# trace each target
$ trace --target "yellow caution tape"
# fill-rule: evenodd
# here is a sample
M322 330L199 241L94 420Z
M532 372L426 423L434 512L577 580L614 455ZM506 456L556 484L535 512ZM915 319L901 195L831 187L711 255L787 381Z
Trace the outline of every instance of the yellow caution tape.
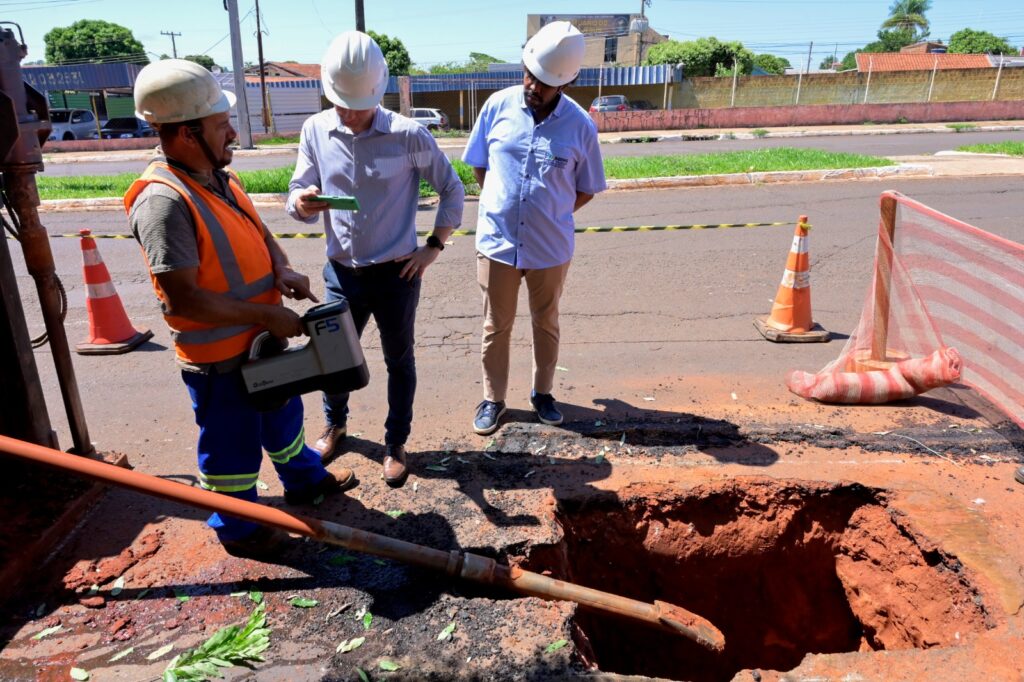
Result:
M669 225L609 226L576 227L574 231L578 233L640 232L657 231L701 230L714 229L768 227L773 226L790 226L798 224L794 222L749 222L744 223ZM324 232L314 232L312 233L274 233L273 236L278 239L318 239L326 237ZM92 238L111 239L134 239L131 234L94 234L88 236ZM476 230L457 230L452 232L450 236L468 236L476 234ZM69 238L78 238L82 235L69 233L52 235L52 237ZM431 234L431 231L417 231L417 235L422 237ZM809 228L810 224L803 224Z

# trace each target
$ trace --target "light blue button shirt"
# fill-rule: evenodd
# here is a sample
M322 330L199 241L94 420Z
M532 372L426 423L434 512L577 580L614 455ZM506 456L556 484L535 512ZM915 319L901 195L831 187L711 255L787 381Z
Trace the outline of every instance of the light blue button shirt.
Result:
M357 267L390 261L413 252L418 246L415 221L417 212L420 178L425 179L441 196L434 225L438 227L458 227L461 222L465 187L427 129L408 118L378 107L370 128L357 135L343 125L337 112L332 108L310 117L302 127L295 171L290 182L286 210L293 218L312 224L318 220L318 213L303 220L295 208L295 198L299 192L315 184L323 194L356 196L360 205L359 211L329 209L324 214L328 258L348 267Z
M518 85L496 92L486 101L475 124L463 156L464 161L474 167L488 169L479 202L476 245L479 252L490 259L522 269L538 269L562 265L572 258L574 247L574 229L573 210L578 192L596 194L607 189L596 126L585 110L563 93L553 112L537 125L525 102L522 85Z

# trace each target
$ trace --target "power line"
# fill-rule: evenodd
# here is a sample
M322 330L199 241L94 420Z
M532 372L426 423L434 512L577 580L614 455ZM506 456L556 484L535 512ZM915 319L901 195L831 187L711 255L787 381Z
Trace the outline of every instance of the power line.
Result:
M173 56L176 60L177 58L176 44L175 37L180 36L183 34L170 31L171 32L160 31L161 35L169 36L172 41L172 50Z

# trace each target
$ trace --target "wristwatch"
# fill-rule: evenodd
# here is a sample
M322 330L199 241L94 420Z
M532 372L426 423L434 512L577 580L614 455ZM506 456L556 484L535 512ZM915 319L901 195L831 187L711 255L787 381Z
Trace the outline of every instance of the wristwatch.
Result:
M430 234L426 240L426 246L438 249L439 251L443 251L445 247L444 243L434 234Z

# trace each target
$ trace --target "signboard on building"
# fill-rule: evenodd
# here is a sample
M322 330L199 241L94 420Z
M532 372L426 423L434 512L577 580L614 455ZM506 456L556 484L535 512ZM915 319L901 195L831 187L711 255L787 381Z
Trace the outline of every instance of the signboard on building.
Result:
M628 34L630 26L630 14L543 14L543 15L528 15L528 38L546 24L558 21L568 21L585 35L602 36L615 36Z
M92 91L117 88L131 89L142 66L135 64L115 63L117 64L81 64L70 66L22 66L22 79L36 89L43 92L52 91L77 90Z

